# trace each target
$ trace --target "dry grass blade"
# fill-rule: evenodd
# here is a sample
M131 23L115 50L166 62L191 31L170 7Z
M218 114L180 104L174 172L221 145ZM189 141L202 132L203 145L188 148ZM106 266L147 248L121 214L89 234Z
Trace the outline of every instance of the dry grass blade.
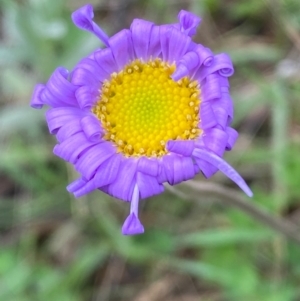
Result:
M179 278L169 275L167 275L167 276L163 278L158 280L150 285L147 289L143 290L133 301L153 301L164 300L174 289L177 286Z

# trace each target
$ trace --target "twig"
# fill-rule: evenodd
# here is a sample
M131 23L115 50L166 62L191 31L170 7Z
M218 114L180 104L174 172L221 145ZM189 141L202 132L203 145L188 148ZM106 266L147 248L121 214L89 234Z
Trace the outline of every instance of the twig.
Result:
M235 207L243 211L257 220L262 223L275 230L294 241L296 243L300 245L300 232L298 227L288 221L270 214L263 208L258 205L253 203L250 198L247 202L241 194L232 189L224 187L218 184L212 183L203 183L194 181L190 181L180 185L183 187L187 187L190 191L191 190L197 193L197 196L193 195L190 193L183 193L176 187L167 186L166 188L170 191L176 194L182 198L188 199L199 200L198 195L201 195L201 198L206 195L209 195L220 199L224 205L225 204Z

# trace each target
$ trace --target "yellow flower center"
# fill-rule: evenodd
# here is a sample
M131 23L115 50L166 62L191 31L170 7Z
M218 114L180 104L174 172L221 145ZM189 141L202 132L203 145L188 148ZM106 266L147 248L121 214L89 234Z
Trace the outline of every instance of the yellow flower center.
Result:
M145 63L138 60L134 61L125 67L121 72L112 74L110 80L103 83L100 98L95 105L92 110L101 122L105 132L104 139L113 142L116 146L118 150L126 156L151 156L158 157L167 154L166 143L170 140L189 140L194 139L200 135L201 131L198 127L199 120L200 92L199 86L197 81L192 81L187 77L176 82L170 77L175 70L175 65L171 65L164 62L159 59L155 59Z

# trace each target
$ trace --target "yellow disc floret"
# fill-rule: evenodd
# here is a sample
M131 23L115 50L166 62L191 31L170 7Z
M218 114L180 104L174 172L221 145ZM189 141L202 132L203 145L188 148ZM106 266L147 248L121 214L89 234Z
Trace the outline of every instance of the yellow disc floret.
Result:
M199 119L200 93L199 85L197 81L192 81L187 77L175 82L171 77L175 69L175 65L170 65L158 59L144 63L138 60L132 62L124 68L121 72L112 74L110 80L103 83L101 90L101 96L91 111L100 119L105 132L104 139L115 144L118 150L126 156L162 156L168 153L166 146L167 141L172 140L189 140L194 139L200 135L200 131L198 127Z

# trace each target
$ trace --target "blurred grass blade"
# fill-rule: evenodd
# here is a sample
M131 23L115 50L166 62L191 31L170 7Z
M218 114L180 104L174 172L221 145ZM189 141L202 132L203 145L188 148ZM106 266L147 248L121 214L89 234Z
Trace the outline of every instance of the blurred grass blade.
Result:
M177 242L178 246L183 247L200 247L198 246L207 247L215 247L240 243L257 243L262 241L266 241L271 239L275 236L270 231L262 230L233 229L225 229L207 230L200 232L186 234L177 238Z

